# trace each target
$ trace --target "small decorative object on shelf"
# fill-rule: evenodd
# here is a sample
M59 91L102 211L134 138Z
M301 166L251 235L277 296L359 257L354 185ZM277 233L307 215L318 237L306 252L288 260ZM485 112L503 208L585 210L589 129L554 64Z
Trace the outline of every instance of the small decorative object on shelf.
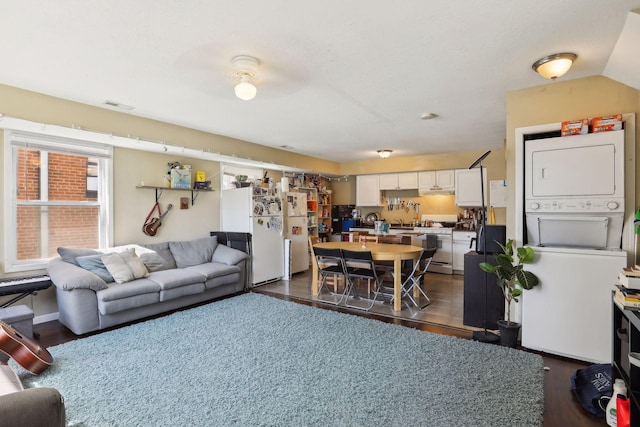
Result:
M168 165L168 172L167 172L169 176L170 188L187 189L191 189L191 165L183 165L179 162L169 162Z
M206 173L203 171L197 171L195 175L195 181L194 188L197 189L209 189L210 187L211 181L207 180L206 179Z
M235 184L236 188L249 187L251 184L251 182L247 181L248 177L247 175L236 175L235 177L236 181L234 181L234 186Z

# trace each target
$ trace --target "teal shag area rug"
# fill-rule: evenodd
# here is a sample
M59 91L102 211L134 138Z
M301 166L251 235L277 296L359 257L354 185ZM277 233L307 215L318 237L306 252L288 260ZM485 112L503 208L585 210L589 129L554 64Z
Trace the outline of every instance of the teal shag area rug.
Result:
M32 376L11 361L27 387L55 387L64 395L69 426L396 426L543 426L543 364L541 356L513 349L430 333L359 317L306 306L262 295L249 293L188 310L48 348L54 358L54 365L39 376Z

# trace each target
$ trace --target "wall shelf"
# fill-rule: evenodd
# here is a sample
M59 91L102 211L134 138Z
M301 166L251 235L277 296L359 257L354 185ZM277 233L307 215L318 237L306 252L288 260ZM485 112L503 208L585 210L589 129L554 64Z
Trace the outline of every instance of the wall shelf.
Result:
M200 192L212 192L216 190L210 189L201 189L173 188L167 187L149 186L146 185L142 186L136 186L136 188L141 189L155 189L155 198L156 204L162 195L163 191L176 191L191 192L191 202L193 207L197 198Z

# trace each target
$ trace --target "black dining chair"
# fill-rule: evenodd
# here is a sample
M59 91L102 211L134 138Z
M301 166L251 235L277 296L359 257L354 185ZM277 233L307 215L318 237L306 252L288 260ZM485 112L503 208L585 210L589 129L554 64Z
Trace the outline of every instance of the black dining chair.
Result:
M401 276L402 283L401 288L401 297L408 297L411 302L416 306L422 309L429 305L431 301L423 288L424 282L424 277L436 251L436 248L427 249L422 250L418 259L414 264L413 268L409 271L403 272ZM423 296L426 303L420 303L414 298L413 293L414 289L418 289L420 294Z
M345 305L348 307L367 310L371 309L381 294L382 278L384 271L376 266L370 251L360 251L342 250L342 257L345 269L346 280L346 286L344 291ZM369 285L373 284L373 289L369 288L368 296L364 298L358 294L356 283L359 279L367 280ZM366 300L368 301L363 305L354 302ZM373 292L373 298L370 297Z
M344 282L347 283L343 262L341 249L336 249L322 248L313 246L312 248L316 263L318 267L318 272L320 284L318 288L318 292L317 299L321 301L331 303L337 305L341 303L344 297L345 293L339 294L329 289L327 285L327 279L332 278L335 285L340 277L344 278ZM326 296L321 292L326 289ZM348 287L345 285L345 290Z

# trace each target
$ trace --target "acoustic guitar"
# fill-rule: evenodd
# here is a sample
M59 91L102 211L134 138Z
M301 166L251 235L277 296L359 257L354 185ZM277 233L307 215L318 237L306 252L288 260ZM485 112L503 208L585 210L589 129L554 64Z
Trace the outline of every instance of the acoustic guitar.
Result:
M170 212L174 205L169 204L166 211L159 216L159 218L152 218L145 223L143 227L143 231L146 235L151 236L155 236L159 227L160 227L165 216Z
M53 359L50 353L44 348L21 334L9 325L0 320L0 351L12 358L21 366L26 370L35 375L39 374L45 370L53 363Z

